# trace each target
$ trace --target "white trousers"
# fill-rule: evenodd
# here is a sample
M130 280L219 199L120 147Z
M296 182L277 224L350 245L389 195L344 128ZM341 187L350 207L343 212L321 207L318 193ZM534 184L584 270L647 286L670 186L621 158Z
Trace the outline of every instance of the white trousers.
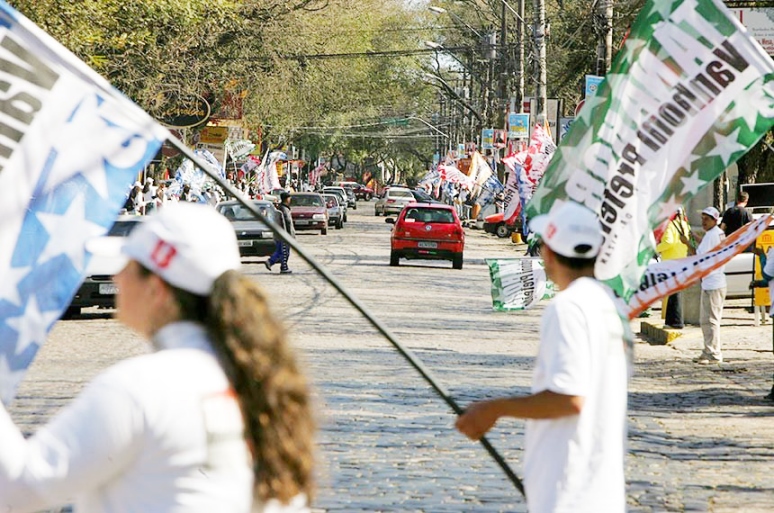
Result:
M720 325L722 317L723 307L727 289L723 288L711 290L702 290L700 304L700 323L703 335L704 343L704 348L702 353L706 358L722 361L720 334Z

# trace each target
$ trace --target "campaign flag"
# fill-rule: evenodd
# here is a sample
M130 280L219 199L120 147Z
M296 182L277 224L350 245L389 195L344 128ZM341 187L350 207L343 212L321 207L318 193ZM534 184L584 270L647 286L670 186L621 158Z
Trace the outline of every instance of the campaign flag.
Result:
M527 225L526 206L538 185L552 157L556 150L556 146L551 138L542 125L536 125L531 136L530 145L522 156L522 165L517 176L517 180L521 205L523 233L527 234Z
M476 200L477 204L483 207L494 202L497 195L504 193L504 185L498 180L496 176L492 175L487 180L481 187L481 191Z
M526 310L542 299L549 299L555 295L555 286L547 278L541 258L523 257L521 258L486 259L490 273L493 310L500 311Z
M752 147L774 125L774 63L719 0L647 1L634 24L630 35L595 95L589 97L559 148L527 208L529 217L549 212L558 200L580 202L599 214L605 237L596 265L596 275L626 299L638 289L645 267L656 250L651 231Z
M519 179L522 169L524 160L525 152L520 152L503 158L503 162L509 171L508 177L506 181L504 195L504 210L503 219L508 223L520 213L521 209L521 205L519 197Z
M209 176L189 159L185 159L178 168L175 173L175 179L179 186L188 185L199 192L203 187L205 182L209 180ZM199 161L205 164L221 178L225 178L225 172L216 157L209 151L205 149L197 149L193 152Z
M464 185L469 188L472 188L473 183L468 176L463 173L454 165L439 165L437 169L441 180L450 183L458 183Z
M4 2L0 2L0 82L5 93L0 116L3 137L0 143L0 307L0 399L7 404L13 398L16 388L52 326L67 307L83 279L91 256L86 242L107 232L124 202L131 185L157 152L169 133L107 82L58 43Z
M765 231L772 219L772 215L766 215L744 226L722 241L718 246L708 253L684 258L657 262L648 266L638 289L621 309L621 313L630 319L634 319L652 303L664 297L675 293L688 287L697 282L712 271L724 265L734 257L755 242L757 237Z
M317 182L321 176L324 176L325 167L326 163L322 162L310 172L309 177L309 185L313 187L317 184Z

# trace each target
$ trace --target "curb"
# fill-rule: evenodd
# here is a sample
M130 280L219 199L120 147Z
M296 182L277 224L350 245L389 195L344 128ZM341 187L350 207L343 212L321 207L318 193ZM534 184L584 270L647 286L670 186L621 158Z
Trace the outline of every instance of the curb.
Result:
M681 336L681 332L674 330L668 330L643 321L640 325L640 334L642 338L652 345L667 345L669 344Z

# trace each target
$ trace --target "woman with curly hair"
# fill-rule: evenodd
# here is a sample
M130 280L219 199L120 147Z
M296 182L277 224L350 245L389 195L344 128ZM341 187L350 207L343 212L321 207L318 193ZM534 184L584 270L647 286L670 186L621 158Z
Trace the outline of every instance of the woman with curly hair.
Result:
M313 493L313 423L308 386L278 320L272 315L264 292L253 282L239 273L240 258L234 231L227 220L209 206L182 203L166 207L136 228L122 249L130 261L116 277L118 320L150 340L155 352L120 362L96 378L69 407L27 441L0 406L0 510L6 512L36 511L75 499L76 512L178 512L195 513L306 512Z

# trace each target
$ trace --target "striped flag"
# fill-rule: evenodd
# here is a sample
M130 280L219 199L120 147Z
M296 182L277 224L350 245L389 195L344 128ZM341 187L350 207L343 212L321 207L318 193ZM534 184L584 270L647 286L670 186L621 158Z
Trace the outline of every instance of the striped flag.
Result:
M90 255L85 249L87 240L106 233L114 221L136 176L155 155L168 132L98 75L41 30L6 4L0 1L0 81L5 92L0 117L0 300L0 399L7 404L50 329L66 308L83 279Z

